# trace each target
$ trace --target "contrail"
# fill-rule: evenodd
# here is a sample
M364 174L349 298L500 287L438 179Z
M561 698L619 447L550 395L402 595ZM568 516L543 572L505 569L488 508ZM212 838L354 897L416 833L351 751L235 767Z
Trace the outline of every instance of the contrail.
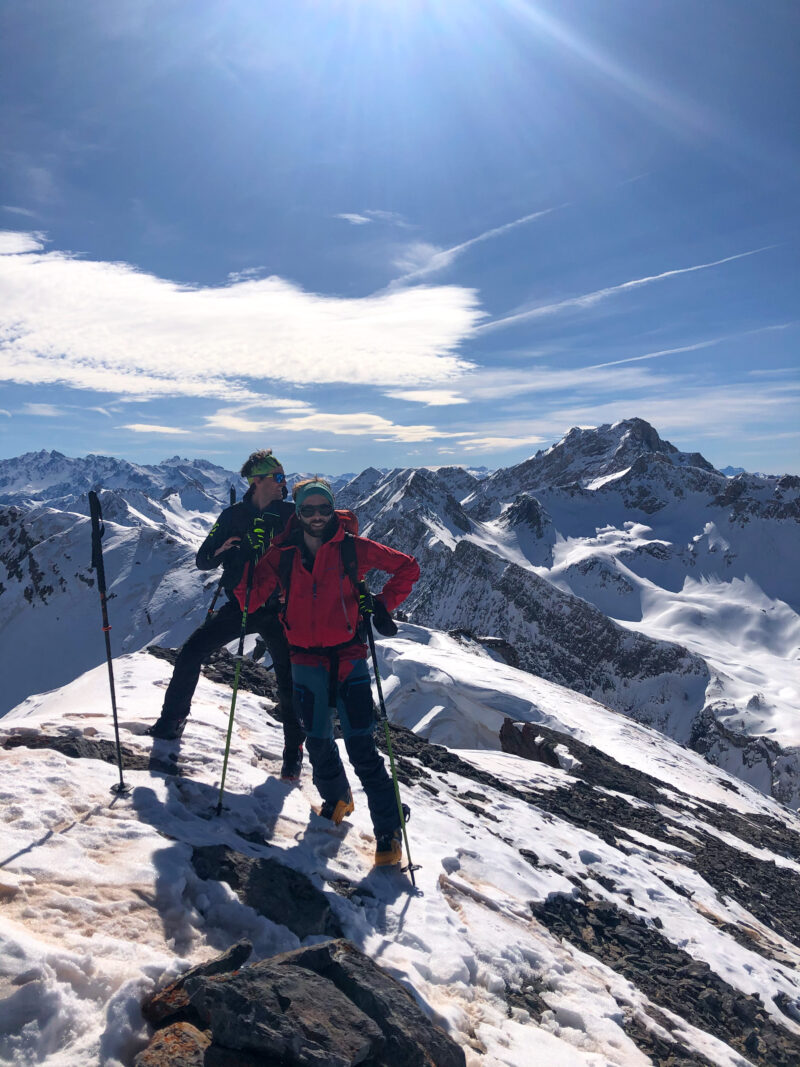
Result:
M475 328L476 332L485 332L504 327L523 321L554 314L573 308L582 309L593 306L608 297L624 291L636 288L671 277L703 270L761 253L776 247L774 244L723 258L718 260L693 266L666 271L656 275L631 280L624 283L560 301L555 303L541 306L480 325Z

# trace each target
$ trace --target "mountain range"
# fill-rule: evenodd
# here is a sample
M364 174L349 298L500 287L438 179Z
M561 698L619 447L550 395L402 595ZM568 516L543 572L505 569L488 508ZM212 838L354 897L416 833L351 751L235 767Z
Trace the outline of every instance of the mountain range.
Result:
M800 804L800 733L796 715L800 694L800 570L796 565L800 511L800 478L739 473L730 478L694 451L680 451L645 421L635 418L595 429L574 428L557 444L510 468L473 471L457 466L366 471L334 478L338 505L355 510L363 534L414 553L423 573L402 611L408 621L457 634L468 644L477 640L529 673L567 687L660 731L793 808ZM216 583L215 575L194 570L193 554L234 485L242 492L241 478L207 462L173 458L151 468L97 455L71 460L57 453L39 452L0 462L0 637L5 710L35 691L60 685L100 662L99 611L90 562L86 491L98 488L108 527L104 546L116 651L131 652L151 643L179 644L203 618Z

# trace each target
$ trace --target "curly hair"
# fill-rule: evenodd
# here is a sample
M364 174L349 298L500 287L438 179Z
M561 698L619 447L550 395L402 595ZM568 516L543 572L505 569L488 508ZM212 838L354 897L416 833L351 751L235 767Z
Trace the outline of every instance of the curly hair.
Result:
M277 458L273 456L271 449L262 449L253 452L247 459L242 466L240 471L240 475L245 478L249 478L253 471L259 468L274 468L276 469L282 465Z

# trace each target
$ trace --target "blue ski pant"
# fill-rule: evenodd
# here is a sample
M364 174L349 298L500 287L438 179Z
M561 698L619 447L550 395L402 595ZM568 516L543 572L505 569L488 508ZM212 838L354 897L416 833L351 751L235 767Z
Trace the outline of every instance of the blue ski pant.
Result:
M329 669L326 663L316 666L292 662L292 671L295 711L306 732L306 745L313 771L313 781L324 801L336 802L347 795L349 783L334 737L333 712L337 710L344 742L350 761L363 786L376 836L390 832L400 825L400 820L394 787L375 742L373 734L376 720L367 665L363 658L351 663L351 669L338 681L336 709L329 708Z

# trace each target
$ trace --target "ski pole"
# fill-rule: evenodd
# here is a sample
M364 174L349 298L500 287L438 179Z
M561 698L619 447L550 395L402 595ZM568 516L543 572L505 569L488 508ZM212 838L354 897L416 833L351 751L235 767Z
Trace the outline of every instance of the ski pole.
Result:
M123 770L116 701L110 638L110 626L108 618L105 574L101 540L105 531L99 499L95 490L88 493L90 509L92 545L92 558L90 568L96 571L102 614L102 627L105 639L106 652L119 774L119 782L111 787L111 791L119 795L127 795L130 791L123 778Z
M366 613L363 616L373 663L381 716L383 720L392 778L406 851L408 858L408 865L400 869L410 874L412 885L416 888L414 872L420 869L420 865L413 864L411 857L406 826L406 817L401 800L390 734L388 717L383 696L374 637L370 615ZM362 582L359 586L366 590L366 585Z
M243 651L246 632L248 611L255 570L255 561L250 561L244 606L242 614L242 623L237 653L233 688L226 741L220 788L218 803L216 809L216 816L221 815L225 780L229 756L230 745L234 720L234 715L243 655Z
M215 606L218 599L223 588L224 582L224 574L220 579L208 610L207 615L209 617L213 615ZM236 503L236 491L235 486L231 483L229 497L231 507Z

